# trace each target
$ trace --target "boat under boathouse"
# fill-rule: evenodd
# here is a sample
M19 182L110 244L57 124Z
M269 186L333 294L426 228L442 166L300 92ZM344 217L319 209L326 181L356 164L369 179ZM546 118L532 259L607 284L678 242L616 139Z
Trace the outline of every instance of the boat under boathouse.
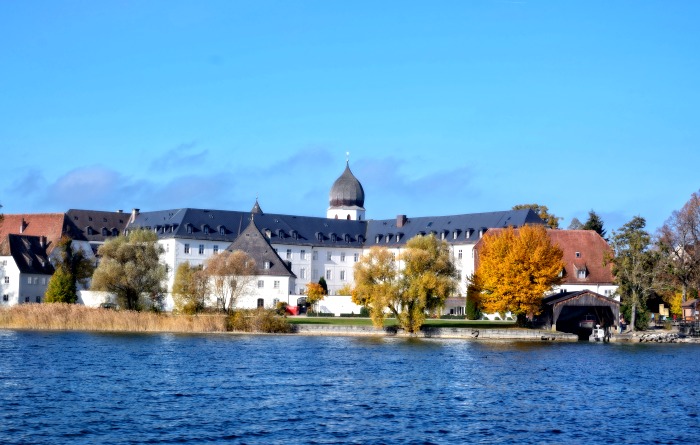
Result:
M577 334L581 338L588 338L593 328L598 324L602 328L616 328L619 322L620 312L620 302L614 299L589 290L571 292L563 292L551 295L543 299L543 312L538 318L539 322L554 330Z

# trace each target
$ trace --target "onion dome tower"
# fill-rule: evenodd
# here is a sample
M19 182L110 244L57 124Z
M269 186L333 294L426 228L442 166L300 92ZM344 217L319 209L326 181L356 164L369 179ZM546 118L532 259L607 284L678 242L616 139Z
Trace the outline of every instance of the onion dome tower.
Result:
M359 220L365 220L365 214L364 202L365 196L363 188L361 184L351 171L349 167L349 161L346 161L346 167L343 173L333 184L330 191L330 205L327 211L327 218L336 219Z

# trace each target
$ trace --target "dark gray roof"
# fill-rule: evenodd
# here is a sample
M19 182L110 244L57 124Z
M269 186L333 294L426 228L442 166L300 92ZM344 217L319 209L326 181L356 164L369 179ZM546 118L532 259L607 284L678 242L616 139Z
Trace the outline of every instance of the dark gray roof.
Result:
M344 171L338 179L334 183L331 188L330 195L330 207L356 207L363 208L365 197L364 191L362 185L352 173L348 162Z
M250 212L196 209L182 209L140 213L127 228L131 229L140 227L155 231L160 238L185 238L215 241L232 242L247 226L251 218ZM362 247L366 230L366 221L339 220L323 218L261 213L254 215L256 225L264 235L269 234L269 242L297 245Z
M85 240L95 242L102 242L115 237L122 233L126 227L130 217L129 213L88 210L70 209L66 214L70 222L72 223L77 234L71 237L74 239Z
M255 260L258 271L258 275L285 276L296 277L291 271L289 264L282 260L268 241L255 225L255 221L251 220L245 229L227 249L231 251L241 250ZM270 267L264 267L267 262Z
M389 246L403 245L411 238L421 233L426 234L434 232L439 238L444 231L447 243L477 243L481 230L511 226L518 227L528 224L545 224L531 209L431 217L399 218L392 220L376 220L362 221L261 213L254 215L255 223L261 233L267 236L270 243L293 245L350 247L360 248L375 244L376 237L380 235L380 243ZM128 229L141 227L156 231L160 238L182 238L229 242L233 242L251 220L251 212L208 210L188 208L139 213ZM403 226L399 227L399 220L404 221Z
M54 273L54 269L49 260L47 255L45 246L42 246L41 237L35 236L19 235L11 234L7 236L7 247L9 248L9 253L13 258L17 266L21 273L51 275Z
M442 238L443 234L445 241L451 244L458 243L475 243L479 240L480 232L493 228L499 228L511 226L518 227L528 224L545 224L531 209L517 210L429 217L416 217L408 218L404 215L399 215L395 220L369 220L366 238L368 245L381 244L389 246L403 245L410 239L419 234L426 235L433 233L437 238ZM379 243L376 242L379 236Z

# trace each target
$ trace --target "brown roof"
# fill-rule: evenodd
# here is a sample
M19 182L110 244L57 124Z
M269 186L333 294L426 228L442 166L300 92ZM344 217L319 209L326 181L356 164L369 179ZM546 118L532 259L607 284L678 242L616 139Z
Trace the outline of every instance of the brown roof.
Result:
M43 214L5 214L0 222L0 239L6 239L8 234L17 234L35 236L45 236L47 239L47 252L51 252L63 235L72 236L74 231L69 221L64 213L45 213Z
M565 274L563 283L568 284L597 283L613 283L612 264L604 265L606 254L612 255L612 250L604 239L596 232L592 230L548 230L549 237L563 252L563 261L565 265ZM578 278L576 271L584 268L588 271L585 278Z
M613 283L612 264L604 265L604 261L606 254L612 255L612 250L604 239L596 232L592 230L564 230L548 229L547 232L553 244L557 245L563 252L562 260L566 266L562 284L583 284L587 283L596 284ZM578 278L577 270L587 270L585 278ZM495 228L488 231L491 236L505 229ZM482 243L480 239L476 246L477 252Z

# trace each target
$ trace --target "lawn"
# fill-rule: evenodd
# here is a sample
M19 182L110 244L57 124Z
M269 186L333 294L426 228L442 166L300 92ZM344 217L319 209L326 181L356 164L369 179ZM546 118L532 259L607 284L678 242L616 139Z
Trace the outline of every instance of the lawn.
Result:
M427 319L425 325L438 328L473 328L490 329L499 328L501 329L515 327L514 322L510 321L467 320L443 319ZM297 317L288 317L287 320L292 324L315 324L328 325L351 326L371 326L372 322L370 318L348 317L310 317L301 316ZM396 325L396 319L386 319L384 325L391 326Z

